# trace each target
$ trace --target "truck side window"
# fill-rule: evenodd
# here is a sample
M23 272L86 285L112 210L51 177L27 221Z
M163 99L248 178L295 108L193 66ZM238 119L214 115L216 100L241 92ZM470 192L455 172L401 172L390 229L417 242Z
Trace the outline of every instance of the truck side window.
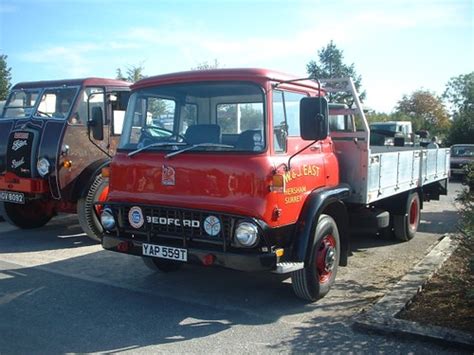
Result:
M197 124L198 120L197 114L198 110L198 106L195 104L186 103L182 108L181 111L181 118L179 122L180 122L179 133L183 135L186 131L189 126Z
M104 90L101 88L93 88L89 87L84 89L82 93L79 94L78 100L75 111L72 114L69 122L72 124L78 124L85 125L88 118L92 117L92 111L93 107L101 107L104 113ZM89 100L89 114L88 111L88 98Z
M129 97L130 97L130 91L119 91L112 94L118 98L111 103L113 135L120 135L122 132L123 125L125 113Z
M300 136L299 108L301 99L307 96L302 94L289 92L284 92L284 103L288 128L288 136Z
M273 100L272 104L273 112L273 143L275 152L286 152L286 138L288 134L288 128L286 120L284 102L283 96L283 92L275 90L273 93Z

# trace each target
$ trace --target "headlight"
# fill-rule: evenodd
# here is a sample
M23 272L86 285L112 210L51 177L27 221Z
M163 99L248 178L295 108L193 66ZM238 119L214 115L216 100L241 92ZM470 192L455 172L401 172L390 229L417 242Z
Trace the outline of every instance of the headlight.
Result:
M112 212L109 208L105 208L102 212L100 218L101 219L101 223L105 230L109 231L115 228L115 220Z
M50 171L50 165L49 161L45 158L40 158L37 163L37 169L39 174L43 177L45 177Z
M241 222L237 227L235 231L235 238L238 243L239 244L244 247L252 247L256 245L259 239L258 231L258 227L254 224L250 222Z

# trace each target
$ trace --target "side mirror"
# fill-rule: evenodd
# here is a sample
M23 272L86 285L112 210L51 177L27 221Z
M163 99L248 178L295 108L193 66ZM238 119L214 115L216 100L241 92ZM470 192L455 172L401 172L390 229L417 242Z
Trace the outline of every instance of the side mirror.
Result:
M95 106L97 107L92 107L92 116L90 120L88 121L88 125L89 131L92 130L92 134L94 139L97 140L103 140L104 138L103 127L104 122L103 111L101 107Z
M306 140L315 141L324 139L327 137L329 129L328 124L328 103L325 97L306 97L300 100L300 132L302 139Z

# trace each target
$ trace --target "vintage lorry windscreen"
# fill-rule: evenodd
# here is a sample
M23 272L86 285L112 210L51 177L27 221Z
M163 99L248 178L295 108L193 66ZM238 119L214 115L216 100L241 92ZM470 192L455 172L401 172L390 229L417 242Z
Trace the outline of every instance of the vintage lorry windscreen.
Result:
M151 88L146 88L135 91L131 96L127 110L119 148L132 151L144 150L176 151L185 149L185 151L260 152L264 150L266 146L264 130L265 124L264 96L262 88L253 84L238 82L201 82L159 86Z
M66 119L69 115L74 103L75 98L79 89L78 87L59 87L61 88L24 89L12 91L5 105L2 115L3 118L28 118L32 116L40 118Z

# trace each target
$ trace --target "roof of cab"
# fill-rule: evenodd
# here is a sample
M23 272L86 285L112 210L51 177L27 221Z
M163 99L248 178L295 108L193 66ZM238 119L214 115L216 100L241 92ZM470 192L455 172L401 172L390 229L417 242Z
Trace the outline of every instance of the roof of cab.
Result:
M127 87L131 86L131 83L124 81L113 79L102 78L88 77L90 78L75 79L53 80L46 81L42 81L22 82L15 84L12 88L12 90L16 89L35 88L51 87L72 86L102 86L123 87Z
M132 85L132 90L160 85L174 84L187 82L208 81L246 81L257 82L272 81L276 83L298 79L303 79L300 77L267 69L251 68L241 68L239 69L221 69L199 70L172 73L154 76L143 79ZM312 89L317 90L318 86L316 82L309 80L295 80L292 84L306 87Z

